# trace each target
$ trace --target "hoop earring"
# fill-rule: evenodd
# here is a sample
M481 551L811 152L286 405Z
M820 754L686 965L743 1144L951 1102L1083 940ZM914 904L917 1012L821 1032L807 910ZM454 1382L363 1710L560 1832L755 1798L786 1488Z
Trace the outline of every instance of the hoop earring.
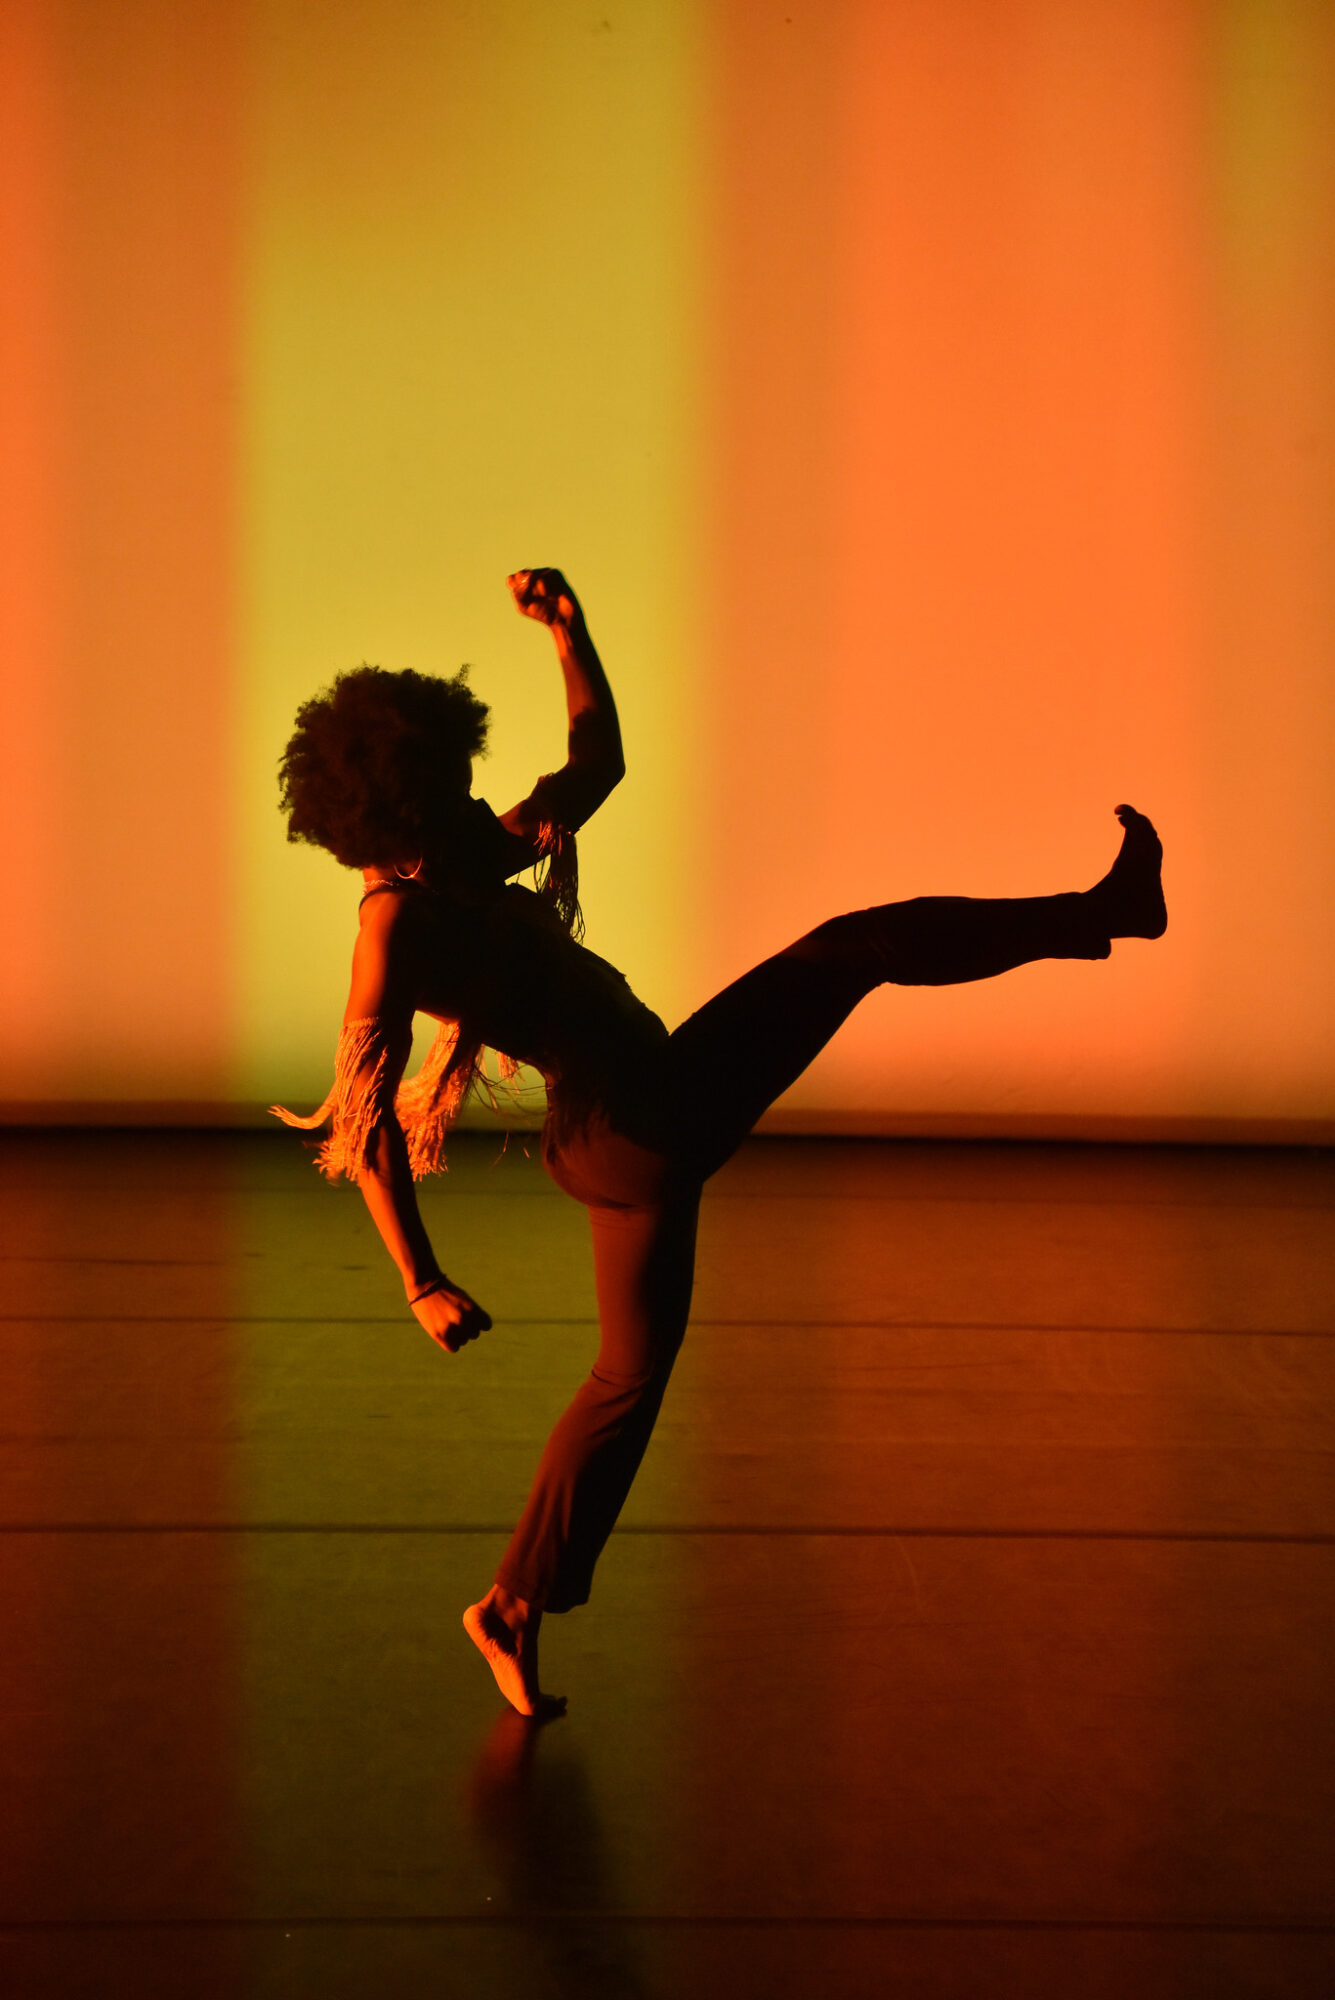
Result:
M407 881L418 879L424 864L424 856L420 858L414 869L410 871L404 871L398 864L394 864L394 873L399 879Z

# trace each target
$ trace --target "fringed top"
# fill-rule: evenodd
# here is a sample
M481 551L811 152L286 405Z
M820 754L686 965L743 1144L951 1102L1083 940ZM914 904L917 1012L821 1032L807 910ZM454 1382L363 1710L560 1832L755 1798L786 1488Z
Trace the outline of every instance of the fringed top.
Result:
M277 1104L269 1109L287 1125L312 1132L330 1120L330 1131L317 1152L317 1165L328 1178L359 1180L367 1165L374 1135L385 1111L391 1107L406 1139L410 1168L415 1179L443 1169L445 1138L474 1080L475 1063L458 1061L460 1024L442 1023L419 1070L391 1091L391 1078L401 1075L411 1046L411 1029L396 1031L378 1015L347 1021L337 1044L333 1087L323 1104L312 1115L300 1116ZM519 1066L502 1056L502 1076L515 1077Z
M342 1175L357 1181L368 1168L373 1139L384 1115L391 1111L404 1133L413 1178L443 1170L446 1136L471 1090L483 1091L496 1104L495 1087L483 1068L484 1031L488 1021L443 1020L417 1074L400 1082L411 1048L411 1023L368 1016L346 1022L337 1045L333 1087L323 1104L309 1116L299 1116L276 1104L269 1109L289 1126L312 1132L329 1121L329 1130L316 1156L320 1170L332 1179ZM579 940L584 930L578 899L578 860L574 833L548 821L538 829L539 864L536 896L551 913L540 930L550 925L568 940ZM519 1075L522 1061L508 1051L497 1050L500 1082L511 1085ZM577 949L575 958L603 976L613 971L592 955ZM519 994L520 1012L533 1013L533 1002L552 998L548 993ZM620 982L631 1007L658 1024ZM389 883L366 894L398 891ZM497 875L496 891L499 898L504 878ZM415 893L435 895L423 884ZM553 977L551 984L572 984ZM585 987L583 976L572 983Z

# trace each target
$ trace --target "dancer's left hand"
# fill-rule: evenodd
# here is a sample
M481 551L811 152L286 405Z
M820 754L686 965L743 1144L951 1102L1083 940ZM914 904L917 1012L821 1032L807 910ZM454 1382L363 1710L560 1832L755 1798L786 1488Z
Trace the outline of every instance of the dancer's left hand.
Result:
M439 1289L411 1303L414 1316L431 1338L448 1351L454 1353L492 1326L491 1317L466 1292L446 1279Z

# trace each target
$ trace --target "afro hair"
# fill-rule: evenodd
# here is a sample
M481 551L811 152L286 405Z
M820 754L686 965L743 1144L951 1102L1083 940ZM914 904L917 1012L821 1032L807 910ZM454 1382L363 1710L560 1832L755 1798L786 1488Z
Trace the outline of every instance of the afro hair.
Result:
M280 764L280 804L288 816L288 839L320 845L347 867L384 865L429 850L440 817L467 787L466 766L485 746L489 709L467 686L467 667L450 679L365 665L338 675L331 687L302 704Z

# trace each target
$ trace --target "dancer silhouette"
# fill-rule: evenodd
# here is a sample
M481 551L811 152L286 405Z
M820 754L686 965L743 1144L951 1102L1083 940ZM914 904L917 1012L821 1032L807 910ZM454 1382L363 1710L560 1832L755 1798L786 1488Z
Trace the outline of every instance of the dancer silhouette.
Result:
M523 1513L489 1590L463 1617L508 1702L523 1715L551 1715L564 1705L540 1689L537 1640L543 1615L581 1605L647 1445L688 1320L700 1188L875 986L973 982L1043 958L1106 959L1115 938L1156 938L1166 929L1158 839L1149 821L1127 804L1115 808L1124 836L1109 873L1090 890L1024 899L921 898L836 916L741 977L671 1033L611 965L581 946L574 836L625 774L616 706L577 599L559 570L534 568L508 578L519 611L551 629L565 681L569 720L567 762L500 818L471 794L472 760L484 745L488 712L461 674L450 680L360 667L302 706L280 770L289 839L313 841L364 874L359 933L332 1094L311 1117L277 1114L310 1130L329 1119L321 1166L356 1178L421 1326L452 1354L492 1325L484 1309L440 1269L418 1212L413 1178L440 1166L446 1130L490 1046L510 1073L525 1062L543 1074L549 1099L541 1149L548 1172L590 1215L601 1337L596 1363L547 1442ZM418 1075L403 1083L416 1011L441 1024ZM536 891L510 879L536 865Z

